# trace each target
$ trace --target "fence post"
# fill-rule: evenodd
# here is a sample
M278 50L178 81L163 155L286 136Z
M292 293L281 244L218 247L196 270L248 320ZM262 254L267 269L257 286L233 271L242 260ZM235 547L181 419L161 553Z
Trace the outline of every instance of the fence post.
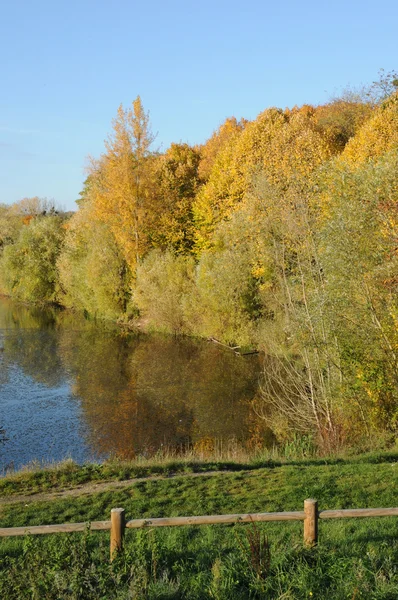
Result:
M306 499L304 502L304 510L305 514L304 525L304 545L311 547L317 544L318 540L318 504L317 500L313 499Z
M111 510L111 522L110 545L110 557L111 563L117 553L122 549L124 533L125 529L125 510L122 508L115 508Z

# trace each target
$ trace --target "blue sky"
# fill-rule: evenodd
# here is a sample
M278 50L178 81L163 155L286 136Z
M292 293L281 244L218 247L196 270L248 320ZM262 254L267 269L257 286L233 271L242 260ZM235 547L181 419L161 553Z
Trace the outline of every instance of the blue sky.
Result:
M171 142L203 143L227 116L254 118L267 107L322 103L348 85L355 87L377 79L379 69L398 70L397 2L391 0L376 2L350 0L329 2L248 0L244 2L218 0L194 2L175 0L162 1L46 0L4 0L0 5L1 92L0 97L0 202L9 203L35 195L52 198L67 209L76 209L74 202L82 186L87 155L99 156L104 149L103 142L111 130L111 122L121 102L126 106L139 94L150 115L153 132L157 133L156 147L165 150Z

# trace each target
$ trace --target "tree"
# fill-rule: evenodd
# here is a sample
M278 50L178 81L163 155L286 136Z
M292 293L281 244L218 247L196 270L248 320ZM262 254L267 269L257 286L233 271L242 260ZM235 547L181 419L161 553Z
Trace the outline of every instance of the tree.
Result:
M398 90L376 109L371 118L366 121L355 136L349 142L341 155L341 162L352 166L353 170L359 167L365 163L378 158L387 152L398 147Z
M335 99L331 102L317 107L315 111L315 119L318 129L326 138L333 154L341 153L349 140L354 137L358 130L371 115L374 109L370 104L359 100L349 99Z
M13 211L13 207L8 205L0 204L0 252L8 245L13 243L17 238L21 229L24 225L23 220L20 216L16 215Z
M378 71L379 76L377 80L372 82L372 84L365 90L365 95L371 103L379 105L381 104L389 97L398 90L398 73L394 70L386 72L383 68Z
M6 291L10 294L25 301L40 303L51 302L57 302L59 295L59 284L56 263L61 250L65 231L62 218L57 216L48 216L46 217L38 217L32 220L22 228L15 243L5 246L2 258L2 272Z
M58 214L59 210L56 206L54 200L50 200L46 198L42 198L35 196L37 197L24 198L17 202L12 205L11 209L12 213L26 217L31 217L33 218L40 215L44 216L51 214Z
M274 186L281 191L285 190L293 183L305 187L311 184L312 173L331 156L332 152L329 144L317 127L314 107L304 106L302 108L284 111L274 108L268 109L259 115L256 120L248 124L242 132L231 137L216 158L208 181L198 194L194 204L194 214L197 227L197 248L199 252L211 245L210 239L216 225L223 220L228 219L243 199L253 188L253 177L260 172Z
M153 249L145 258L137 270L137 278L134 293L134 301L143 317L151 326L158 330L174 334L191 333L188 320L187 309L192 300L193 283L195 270L193 257L180 255L176 256L169 250L163 253L158 249Z
M323 265L327 274L327 292L330 300L329 309L333 315L340 348L344 372L346 397L358 408L363 422L369 430L396 430L398 426L398 294L398 258L397 251L398 229L398 150L392 150L379 160L363 164L353 172L348 165L344 171L339 164L328 183L328 218L321 229Z
M86 188L84 200L80 205L79 209L72 217L68 223L63 249L57 263L62 293L61 302L66 306L87 311L91 315L114 319L120 317L125 313L130 295L131 275L125 260L108 226L95 217L90 200L90 191Z
M247 122L244 118L239 121L234 117L230 117L225 120L205 143L200 148L200 154L199 175L202 180L207 181L211 173L211 171L218 154L226 144L228 144L229 140L243 131L247 123Z
M135 273L136 267L149 245L151 222L155 214L151 206L153 199L153 162L150 147L154 139L149 124L149 116L144 110L139 95L133 103L131 109L125 109L120 105L116 117L113 121L113 131L106 143L106 153L97 161L92 161L89 171L90 185L92 189L93 207L97 218L108 225L132 272Z
M336 405L340 381L338 353L325 294L325 275L319 253L318 226L318 214L310 193L300 186L291 185L287 191L272 186L265 176L258 178L253 194L253 201L258 205L258 224L261 229L260 235L263 270L261 286L263 304L268 310L261 325L260 345L266 354L261 392L255 407L256 412L273 425L277 434L283 437L290 430L314 434L322 446L334 445L339 439L338 412Z
M173 143L167 151L156 160L156 202L160 208L151 239L152 244L156 247L167 248L171 249L178 254L191 252L194 241L194 229L192 209L192 204L200 183L198 172L198 168L200 157L198 151L186 144L177 144Z

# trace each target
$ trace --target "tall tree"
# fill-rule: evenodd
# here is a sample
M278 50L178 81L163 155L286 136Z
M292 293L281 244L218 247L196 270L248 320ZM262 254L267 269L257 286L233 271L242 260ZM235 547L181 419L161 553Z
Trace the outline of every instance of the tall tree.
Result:
M138 263L148 246L148 233L150 229L152 195L151 189L153 156L150 150L154 137L150 128L148 113L145 112L139 95L132 104L132 108L125 109L120 105L116 117L113 121L113 131L106 142L106 153L97 161L92 161L90 172L94 210L98 219L108 224L133 273Z

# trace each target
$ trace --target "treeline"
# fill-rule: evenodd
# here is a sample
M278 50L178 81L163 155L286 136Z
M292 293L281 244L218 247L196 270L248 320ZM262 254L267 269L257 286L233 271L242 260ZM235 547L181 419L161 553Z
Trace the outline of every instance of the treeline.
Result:
M163 154L152 150L150 123L138 96L130 109L119 108L104 154L97 160L92 160L76 214L69 216L43 206L39 198L0 208L1 288L4 293L29 302L55 302L96 316L141 324L165 332L214 337L228 344L254 346L266 352L266 368L255 410L269 422L280 439L293 431L314 434L322 445L331 446L380 433L393 436L398 426L398 98L396 73L385 74L365 95L347 94L322 106L264 110L253 122L228 118L202 147L173 143ZM28 202L37 203L34 210L27 209Z

